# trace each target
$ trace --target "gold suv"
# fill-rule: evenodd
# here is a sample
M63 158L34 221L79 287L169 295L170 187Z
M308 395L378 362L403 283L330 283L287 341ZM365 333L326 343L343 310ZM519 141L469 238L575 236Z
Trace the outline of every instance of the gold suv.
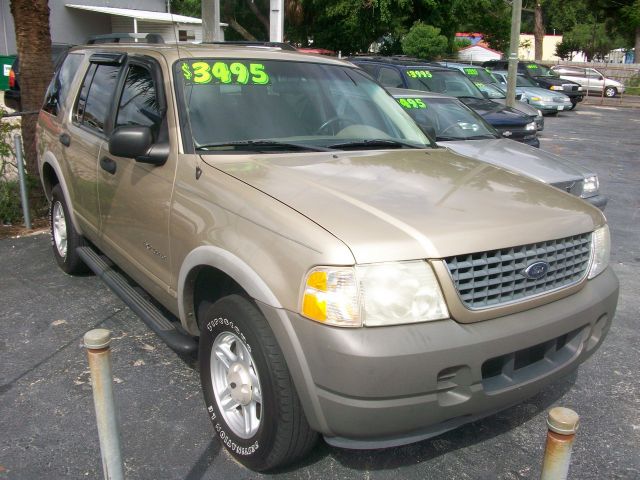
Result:
M619 283L608 265L610 236L603 213L574 196L506 170L436 147L382 87L350 63L271 48L215 45L188 46L103 44L72 49L51 83L39 120L38 142L40 174L50 203L53 254L63 271L73 274L90 267L157 333L179 353L198 352L204 399L215 434L236 459L254 470L266 470L295 461L310 451L319 433L332 445L350 448L379 448L419 441L524 400L586 360L602 342L615 314Z

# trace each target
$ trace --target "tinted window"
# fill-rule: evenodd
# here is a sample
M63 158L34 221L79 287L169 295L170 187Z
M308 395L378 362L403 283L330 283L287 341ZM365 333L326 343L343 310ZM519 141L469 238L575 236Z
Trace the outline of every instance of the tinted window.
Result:
M387 87L394 87L403 88L403 81L400 73L393 69L382 67L379 72L378 79L381 84Z
M376 70L377 70L377 66L373 64L361 63L357 65L375 78Z
M83 55L79 54L68 55L57 74L53 78L51 83L48 88L43 109L53 115L58 115L61 106L65 103L69 92L70 86L83 59Z
M156 136L161 120L156 95L156 87L151 73L147 68L137 65L130 65L126 78L117 116L116 126L133 125L146 126L150 127Z
M117 79L120 67L119 66L98 64L96 67L87 93L85 93L85 88L88 83L92 69L90 69L84 83L78 104L77 118L82 124L100 132L104 132L104 125L109 109L112 100L114 96ZM86 100L83 99L86 94Z

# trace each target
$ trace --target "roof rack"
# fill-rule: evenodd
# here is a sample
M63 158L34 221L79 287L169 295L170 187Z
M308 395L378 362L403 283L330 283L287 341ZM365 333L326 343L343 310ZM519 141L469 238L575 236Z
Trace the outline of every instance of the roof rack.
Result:
M163 38L160 34L154 33L111 33L113 34L93 35L89 37L87 44L120 43L138 43L161 44L165 43Z
M204 44L228 45L251 46L266 47L279 48L282 50L293 51L297 51L297 49L291 45L287 43L282 42L260 41L211 41L209 42L201 42Z

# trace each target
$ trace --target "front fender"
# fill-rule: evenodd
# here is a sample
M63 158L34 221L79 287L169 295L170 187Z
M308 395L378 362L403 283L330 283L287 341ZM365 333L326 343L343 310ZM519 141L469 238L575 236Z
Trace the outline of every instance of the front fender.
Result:
M217 269L223 272L243 287L250 296L257 301L276 308L282 308L281 304L264 280L244 261L229 251L210 245L198 247L189 253L183 262L179 272L178 285L178 303L179 315L183 326L190 334L199 335L193 300L195 280L197 276L198 267L209 266Z

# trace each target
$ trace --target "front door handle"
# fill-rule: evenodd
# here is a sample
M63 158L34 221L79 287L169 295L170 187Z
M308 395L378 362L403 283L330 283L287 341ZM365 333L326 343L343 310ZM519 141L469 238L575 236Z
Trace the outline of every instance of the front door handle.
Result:
M70 146L71 141L70 137L67 133L63 133L59 135L59 140L61 144L67 147Z
M107 172L113 176L116 172L117 165L115 161L110 158L106 157L102 157L100 160L100 167Z

